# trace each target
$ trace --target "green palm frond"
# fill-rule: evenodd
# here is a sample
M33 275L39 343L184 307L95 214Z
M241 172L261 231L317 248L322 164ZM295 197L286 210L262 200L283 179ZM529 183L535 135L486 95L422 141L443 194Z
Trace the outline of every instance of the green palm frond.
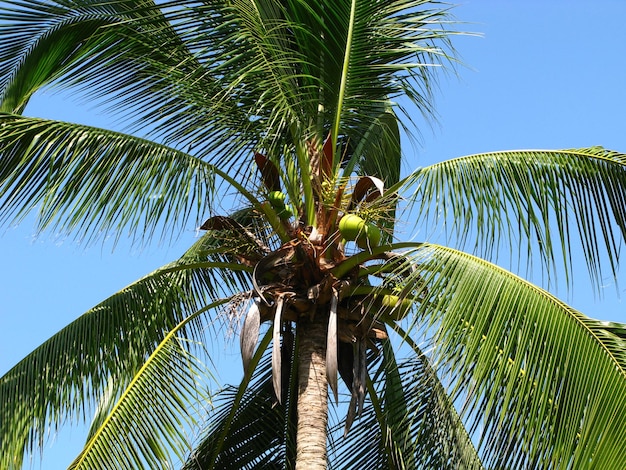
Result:
M370 127L359 141L350 161L344 170L344 174L350 174L352 163L356 164L356 172L361 175L379 175L384 179L385 187L390 188L400 183L401 169L401 163L400 134L398 118L391 107L387 106L380 111L380 114L373 115ZM388 208L380 218L380 225L383 229L383 242L391 242L396 220L396 203L392 204L387 203Z
M384 340L382 347L382 353L378 367L373 373L369 387L369 402L357 424L344 439L338 437L333 448L333 468L365 468L372 469L392 468L483 469L482 465L457 413L444 388L424 353L413 342L412 347L414 355L398 364L389 340ZM343 431L341 421L336 432Z
M226 302L218 301L190 315L169 332L137 372L127 387L119 396L109 397L102 401L83 450L69 467L73 470L99 468L163 468L172 465L171 460L172 453L182 459L190 445L186 434L195 423L195 419L200 410L210 404L211 397L201 390L203 385L199 378L210 379L213 375L198 362L190 353L187 339L179 336L186 324L196 319L199 315Z
M411 88L419 106L425 110L431 84L429 66L446 59L446 55L434 42L445 43L446 32L442 31L447 12L439 10L425 10L427 2L416 0L398 0L381 4L372 0L355 2L353 12L346 2L321 1L314 4L298 0L282 3L269 0L257 0L253 2L216 2L198 7L196 14L208 19L197 42L206 47L197 55L206 71L218 70L224 93L213 98L217 100L226 96L250 110L250 116L264 123L263 129L272 129L273 135L265 135L268 141L285 138L281 134L289 131L291 142L310 133L322 140L333 128L335 142L340 133L355 139L365 133L374 111L390 98ZM403 8L410 13L399 13Z
M332 114L333 136L336 140L340 134L350 136L357 142L369 125L372 113L389 99L399 95L404 95L410 98L425 115L430 113L433 67L450 58L444 50L449 33L443 29L447 19L447 11L432 8L428 2L412 0L397 0L383 3L372 1L352 1L349 10L346 5L338 9L336 31L343 32L329 41L329 49L336 56L341 58L341 79L338 83L330 81L324 83L334 84L337 91L336 104L328 109Z
M391 187L400 181L401 165L400 136L398 119L392 108L386 107L372 117L371 124L364 136L360 139L352 157L355 161L358 175L383 175L385 187ZM350 166L344 171L349 174Z
M30 95L43 85L77 86L110 103L113 109L125 110L124 119L141 123L141 132L159 136L162 141L177 148L194 148L194 154L224 164L237 162L236 170L246 166L249 149L270 148L280 152L284 143L292 146L312 137L323 139L335 127L334 143L341 134L346 141L356 142L367 133L371 120L392 97L407 92L425 114L429 114L433 67L448 57L436 43L447 44L448 31L443 30L448 12L433 8L425 0L396 0L383 5L373 0L354 2L353 16L349 5L327 0L314 5L298 0L283 3L272 0L213 2L206 4L172 2L157 6L148 1L132 8L125 2L103 2L80 1L44 6L29 0L17 0L15 11L9 9L0 13L6 22L0 30L0 42L8 52L0 70L0 96L4 96L4 111L21 112Z
M585 319L598 337L600 341L604 343L607 349L610 350L612 355L616 361L620 364L622 369L626 371L626 324L614 322L608 322L597 320Z
M56 85L76 85L93 95L112 94L119 90L136 96L137 84L168 66L192 65L193 57L156 5L148 1L142 3L78 1L43 3L27 0L11 1L12 7L0 12L0 48L3 52L3 61L0 70L0 94L3 112L21 113L32 94L42 87L52 83ZM158 91L161 99L168 96L155 82L151 84L152 100ZM160 68L152 69L158 63Z
M0 170L0 221L4 222L18 220L34 208L38 211L40 230L50 227L66 232L73 231L89 239L114 231L120 236L124 229L130 230L139 240L148 240L158 230L162 230L162 236L178 234L190 219L198 225L201 217L212 209L216 175L225 175L222 171L186 153L133 136L80 125L0 113L0 156L2 163Z
M134 124L133 128L145 135L150 132L161 136L178 148L194 148L195 153L205 155L219 147L221 157L239 155L240 147L222 144L244 130L249 134L243 145L247 149L255 132L249 115L230 99L215 99L218 95L227 93L212 74L207 73L196 58L199 48L197 33L201 20L185 5L179 2L163 3L157 7L154 3L77 1L43 5L29 0L17 0L14 7L0 11L0 49L6 51L0 70L0 95L3 111L21 113L32 95L43 86L71 88L86 92L86 97L95 99L95 103L110 103L110 110L118 111L121 119Z
M21 465L23 453L43 444L44 437L50 427L55 429L67 421L74 422L82 418L89 406L100 399L100 395L110 386L114 395L129 383L146 358L171 330L208 302L248 288L246 273L250 269L228 259L228 244L221 248L223 238L209 233L195 244L180 260L165 266L122 290L91 309L40 346L0 379L0 424L2 469ZM202 340L204 332L202 327L192 322L184 327L188 338Z
M273 337L269 328L258 348L253 361L257 364L252 376L246 376L238 387L229 386L214 396L215 409L210 414L200 441L192 452L183 468L187 470L222 468L252 469L267 468L291 468L295 451L295 414L296 398L293 341L290 345L283 341L281 354L283 355L283 402L277 403L272 382L271 349L267 348Z
M161 4L158 8L153 2L115 2L71 1L43 4L28 0L17 0L10 3L14 6L0 11L0 42L4 47L3 65L0 69L0 87L4 112L18 112L9 103L17 103L22 109L32 94L42 87L51 84L58 86L78 86L92 96L121 95L132 95L136 101L150 103L167 98L167 93L173 91L157 80L166 68L185 67L189 71L198 66L193 55L161 10L170 8L170 15L175 16L172 10L175 4ZM152 78L149 86L152 99L148 98L143 81Z
M470 435L476 435L480 454L486 467L508 468L546 466L580 468L593 459L594 465L604 468L620 468L626 465L625 456L620 450L626 443L626 426L623 417L626 412L626 372L623 349L624 325L608 325L588 318L565 305L550 294L504 270L481 259L441 246L423 245L409 256L418 269L413 278L429 296L419 304L409 334L422 319L434 330L433 362L439 374L450 379L449 389L454 403L462 404L461 416L468 423Z
M512 249L518 239L519 254L539 249L540 258L548 268L556 270L555 262L561 257L568 276L571 270L572 245L578 237L593 280L598 281L602 278L607 262L612 275L616 274L622 242L626 234L626 155L598 147L573 150L535 150L485 153L446 161L420 170L415 176L417 188L412 197L418 204L421 218L418 222L426 222L436 226L444 223L449 234L455 236L462 246L472 242L477 251L491 257L505 240Z
M102 19L97 19L91 14L82 15L61 6L35 4L34 2L16 2L13 9L6 9L0 13L0 48L3 52L2 64L0 68L0 91L1 103L0 110L12 113L21 113L33 93L42 86L63 74L67 69L68 65L77 60L81 48L99 27L107 23Z

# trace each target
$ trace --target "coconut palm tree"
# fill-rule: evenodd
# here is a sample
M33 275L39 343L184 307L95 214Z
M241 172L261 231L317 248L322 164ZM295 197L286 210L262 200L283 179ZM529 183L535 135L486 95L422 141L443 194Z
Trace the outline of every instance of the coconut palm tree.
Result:
M174 236L193 223L204 233L181 258L149 274L89 310L18 363L0 381L0 468L20 468L26 454L41 445L47 431L95 412L84 447L70 468L167 468L177 462L184 468L621 468L626 466L626 326L589 319L538 287L490 262L502 240L523 260L527 253L549 272L570 266L570 248L579 239L593 279L601 279L604 253L614 274L626 228L626 155L602 149L500 152L463 157L401 175L401 132L417 112L430 116L432 83L438 66L451 60L447 7L425 0L241 0L197 2L11 0L0 9L0 215L6 224L36 210L40 228L76 234L86 242L128 230L140 240ZM23 116L31 97L44 86L73 87L87 99L108 105L130 124L127 133ZM222 341L228 330L238 331L244 372L241 384L215 389L209 347ZM411 209L417 226L445 226L451 236L447 246L428 240L401 242L394 235L394 225Z

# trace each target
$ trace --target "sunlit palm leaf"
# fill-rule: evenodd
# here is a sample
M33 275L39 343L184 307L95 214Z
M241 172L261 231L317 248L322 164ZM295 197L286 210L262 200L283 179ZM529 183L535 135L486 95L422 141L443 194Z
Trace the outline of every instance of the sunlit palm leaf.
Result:
M443 30L447 12L430 8L425 0L397 0L383 4L372 0L355 2L352 17L349 4L326 1L314 5L298 0L283 3L267 0L181 4L177 2L162 4L142 3L141 8L130 7L124 2L74 2L45 7L27 0L17 0L16 5L30 13L5 11L7 24L0 32L0 44L6 44L9 52L0 75L7 104L4 110L21 111L24 103L36 89L45 84L79 85L97 96L109 98L115 108L126 109L125 120L138 115L142 133L151 132L177 148L193 147L194 154L224 163L238 161L237 169L246 166L246 149L265 147L280 149L279 143L293 145L313 135L322 140L333 125L337 132L355 141L366 134L372 118L389 98L407 91L423 112L429 113L432 66L447 56L434 42L445 44L448 32ZM54 47L60 37L65 39Z
M158 7L153 2L115 2L73 1L44 4L28 0L11 1L12 7L0 12L0 48L3 52L3 60L0 69L0 93L3 111L20 113L33 93L43 86L50 84L66 86L75 85L93 96L133 96L135 105L159 102L163 104L171 99L172 83L167 84L158 79L163 73L164 68L185 67L189 70L198 65L180 37L163 14L161 8L171 9L172 5L162 4ZM150 87L150 98L146 92L146 86ZM142 83L151 78L151 84Z
M77 60L80 55L81 49L99 27L111 22L112 16L110 11L105 12L100 8L100 19L94 14L98 9L94 8L89 12L73 11L60 5L43 4L32 2L15 2L10 9L0 12L0 48L3 52L2 62L0 68L0 83L1 111L19 113L23 110L31 96L38 88L63 74L71 63Z
M392 187L400 182L401 166L400 131L397 117L391 108L389 106L382 108L380 114L374 114L370 127L359 141L352 157L353 161L343 170L349 174L351 163L355 164L357 173L363 175L381 175L387 188ZM382 217L380 217L379 225L383 228L383 243L391 242L396 220L395 203L392 208L387 209Z
M401 164L400 137L399 126L397 117L391 108L387 107L373 117L370 127L364 136L359 140L353 156L356 160L357 170L360 175L382 175L386 186L391 187L400 181Z
M210 380L211 374L189 353L186 339L179 337L186 323L193 321L199 315L225 302L220 301L190 315L169 332L137 372L128 386L115 400L108 399L100 409L83 450L69 467L74 470L100 468L162 468L170 465L172 452L180 458L189 450L188 432L195 420L196 414L210 402L210 398L202 389L205 385L199 379Z
M609 349L615 360L620 364L622 369L626 371L626 324L593 320L586 320L591 323L594 333L598 336L599 340L606 344L607 349Z
M492 256L503 241L512 244L519 239L520 259L525 260L523 254L537 249L545 266L556 270L555 260L562 259L567 272L571 270L571 255L576 237L580 241L592 278L599 283L608 265L612 275L616 272L623 239L626 233L626 155L596 147L587 149L496 152L469 156L436 164L419 171L416 177L418 189L412 198L418 202L422 219L434 225L444 224L448 233L457 237L463 247L466 242L474 244L480 253Z
M190 218L198 225L201 217L210 210L216 172L221 173L210 165L185 153L139 138L85 126L4 114L0 114L0 156L2 163L0 170L0 221L18 220L31 210L38 208L40 230L51 226L65 232L73 231L87 238L101 236L114 229L119 237L124 229L128 229L140 240L151 238L157 230L162 230L162 235L179 233Z
M430 8L427 2L416 0L398 0L383 3L372 1L353 1L349 10L347 4L342 8L337 8L336 31L342 31L341 35L332 41L329 46L336 56L342 58L341 73L336 104L328 109L333 115L333 138L337 139L340 134L352 136L357 143L371 122L372 112L379 108L381 103L394 96L403 94L413 100L421 112L428 114L430 110L432 79L432 66L446 59L446 53L442 48L449 33L442 30L447 12Z
M0 96L3 102L1 110L12 112L22 112L31 95L43 86L75 87L95 99L94 103L111 103L110 109L116 111L125 110L120 119L134 124L133 128L145 135L149 132L165 137L179 148L194 148L194 153L206 155L217 148L230 157L238 155L242 146L248 148L256 131L250 117L235 101L215 98L226 92L212 74L207 74L195 56L199 47L197 35L201 20L190 9L178 2L154 4L150 2L103 2L81 1L43 5L39 2L16 0L15 7L1 11L0 45L5 45L0 72ZM247 142L223 144L242 132L250 134Z
M598 468L620 468L626 465L626 457L620 449L626 445L626 370L623 349L623 325L612 330L605 324L588 318L568 307L546 292L488 262L448 248L425 244L410 257L418 267L419 283L428 287L428 300L419 304L415 321L426 320L436 331L433 358L439 374L451 378L450 390L455 403L463 403L462 417L470 423L470 433L480 435L479 452L486 465L509 468L543 465L583 467L591 460Z
M191 248L181 259L158 270L122 290L87 312L44 343L0 379L0 431L1 439L0 462L2 468L21 465L23 453L43 444L43 440L49 428L55 429L67 421L74 422L84 418L86 410L95 403L111 384L113 395L127 385L147 357L171 329L209 301L246 288L245 267L228 260L221 247L223 239L208 234ZM184 332L190 338L202 339L205 333L193 323L187 324Z

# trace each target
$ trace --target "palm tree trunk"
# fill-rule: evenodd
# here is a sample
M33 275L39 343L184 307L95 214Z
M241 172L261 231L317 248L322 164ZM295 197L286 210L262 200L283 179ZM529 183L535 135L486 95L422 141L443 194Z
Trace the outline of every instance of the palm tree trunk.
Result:
M327 444L328 396L326 370L326 341L328 316L327 312L316 311L313 318L301 318L298 323L297 330L299 348L298 355L298 399L297 408L298 418L296 452L296 470L308 470L327 469Z

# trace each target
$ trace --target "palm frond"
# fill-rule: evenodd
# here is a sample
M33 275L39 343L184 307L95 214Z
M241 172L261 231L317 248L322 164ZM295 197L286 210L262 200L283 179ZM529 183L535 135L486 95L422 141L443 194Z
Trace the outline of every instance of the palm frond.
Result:
M293 342L283 340L281 351L283 366L283 403L277 403L274 391L272 372L271 353L267 347L272 339L272 332L269 328L260 344L255 357L255 369L253 374L246 376L239 386L229 386L214 396L215 408L208 418L203 435L183 468L187 470L221 468L254 469L291 468L295 451L295 425L296 385L294 363L294 346Z
M187 339L178 336L187 324L195 320L197 316L224 303L222 299L188 316L169 332L136 373L127 387L118 396L108 397L101 403L84 448L69 467L73 470L99 468L162 468L171 465L172 452L180 459L189 451L190 441L186 434L195 423L195 418L202 408L209 405L211 397L201 390L203 385L199 379L209 380L213 375L188 351Z
M3 111L18 113L22 111L33 93L43 86L53 83L57 85L78 85L89 90L92 95L109 94L121 91L127 93L137 89L137 84L156 73L149 68L158 62L161 67L193 63L193 56L154 3L147 1L142 3L77 1L43 3L27 0L15 0L0 11L0 47L3 51L3 60L0 69L0 93ZM151 85L153 95L159 91L161 99L166 97L156 80Z
M203 29L202 21L189 6L179 2L161 3L157 6L152 2L119 2L67 1L43 5L39 2L28 0L15 0L10 7L0 10L0 45L5 46L0 71L0 95L3 111L21 113L32 94L43 86L51 86L76 89L86 93L85 98L93 98L92 103L110 104L109 111L120 111L119 116L143 134L159 135L178 148L193 148L196 155L206 155L217 148L222 152L219 158L239 156L243 145L248 151L256 129L247 112L231 99L216 99L220 95L228 94L214 74L206 73L196 56L202 45L198 43L198 31ZM243 143L223 144L242 131L248 136Z
M357 143L369 125L373 112L389 99L401 95L406 96L416 104L418 110L426 115L431 113L434 68L450 58L447 48L447 38L451 33L444 30L447 20L447 11L433 8L428 2L417 0L397 0L383 3L372 1L352 1L350 9L338 10L336 30L344 32L336 42L331 42L329 49L337 56L342 57L341 80L336 82L338 93L337 104L329 109L333 116L335 139L341 134L349 136Z
M16 8L1 12L6 21L0 32L0 42L9 50L0 72L0 96L4 96L6 111L20 112L32 93L43 85L78 86L111 103L113 109L125 110L124 118L140 124L142 133L150 133L174 148L192 148L197 156L228 165L236 162L234 172L248 166L247 151L266 147L274 153L314 137L321 141L334 125L334 149L340 136L355 143L366 134L372 119L393 95L407 94L426 115L430 112L434 66L446 59L447 35L444 26L448 12L433 8L424 0L396 0L382 4L373 0L355 2L351 20L349 5L326 0L312 5L301 0L280 3L270 0L198 3L175 2L156 5L148 1L131 8L124 2L66 2L44 6L30 0L15 0Z
M626 324L589 319L585 320L590 323L590 327L598 337L601 342L605 344L607 348L611 353L615 360L620 364L622 369L626 370Z
M3 51L2 62L0 68L0 109L5 112L21 113L33 93L39 88L63 73L71 63L77 60L81 48L99 27L107 22L103 19L95 19L94 11L84 14L59 5L44 4L32 2L8 2L11 6L6 5L0 13L0 47Z
M358 145L353 154L353 158L360 158L356 163L358 175L381 175L387 187L391 187L400 181L401 165L400 136L398 118L390 107L382 109L380 113L372 117L371 125L363 137L358 141Z
M392 108L388 106L381 109L381 113L372 116L371 125L359 141L350 160L344 169L344 174L349 175L352 170L354 164L359 175L379 175L384 181L386 188L393 187L400 182L401 170L401 157L399 124L398 119ZM393 238L394 226L396 222L396 203L387 205L388 209L379 218L379 223L383 229L383 243L389 243Z
M81 125L4 114L0 114L0 156L2 163L0 170L0 222L20 220L27 212L37 208L40 230L51 227L67 233L74 231L88 240L115 231L118 237L126 228L142 241L151 238L156 230L163 230L161 236L178 234L191 218L197 227L202 216L211 209L216 175L222 172L208 164L183 152L136 137Z
M398 364L389 340L384 340L380 359L369 384L369 400L358 425L343 439L337 439L333 448L333 468L404 468L419 469L423 468L454 469L458 468L475 469L483 468L472 443L445 390L426 356L413 342L411 346L415 354L410 358Z
M592 463L599 468L619 468L626 465L626 457L620 450L626 443L626 426L623 417L626 412L626 372L623 349L624 325L611 326L588 318L565 305L550 294L504 270L481 259L441 246L423 245L409 257L418 268L413 278L429 296L419 304L409 334L423 319L435 333L432 360L439 375L445 378L454 403L461 404L461 416L469 425L469 433L477 439L479 454L487 467L509 468L547 466L558 468L580 468Z
M249 268L230 260L225 254L229 248L221 248L223 239L208 233L192 247L186 255L176 262L169 264L127 287L90 310L41 345L0 379L0 433L3 437L1 442L0 463L2 468L20 467L25 450L30 452L37 446L41 447L48 430L57 428L65 422L75 422L85 418L85 413L111 385L113 395L129 383L146 358L173 328L208 302L248 288L245 273ZM190 339L203 339L204 329L193 322L186 326L185 333Z
M435 226L444 223L449 234L455 236L461 248L471 242L478 253L491 257L506 239L510 249L518 252L521 259L526 259L524 254L538 249L540 258L546 267L556 273L558 260L562 259L567 275L571 275L571 260L574 243L578 237L593 281L600 282L607 264L614 276L618 268L620 251L626 232L626 156L599 147L573 150L535 150L485 153L446 161L420 170L415 177L417 188L411 198L419 206L419 223L426 222Z

